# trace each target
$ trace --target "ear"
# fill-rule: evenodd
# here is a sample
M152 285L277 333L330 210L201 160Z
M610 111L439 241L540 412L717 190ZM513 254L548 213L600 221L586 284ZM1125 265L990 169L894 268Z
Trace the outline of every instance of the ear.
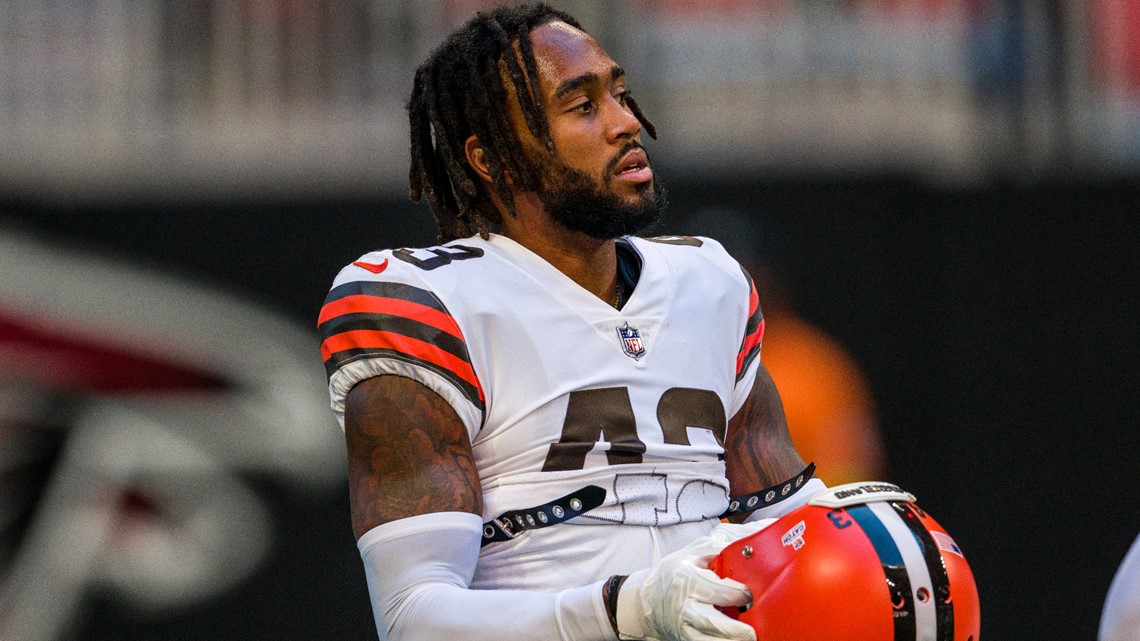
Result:
M487 152L480 144L476 135L470 135L465 143L465 154L468 163L484 181L490 183L492 180L486 157Z

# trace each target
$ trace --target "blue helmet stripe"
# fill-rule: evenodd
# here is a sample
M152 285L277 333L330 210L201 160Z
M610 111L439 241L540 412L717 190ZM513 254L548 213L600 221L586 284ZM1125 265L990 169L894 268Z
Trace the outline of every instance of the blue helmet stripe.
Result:
M890 533L874 512L866 505L857 505L846 508L847 512L861 528L873 546L880 560L894 609L894 641L915 641L917 636L915 610L910 580L902 554Z

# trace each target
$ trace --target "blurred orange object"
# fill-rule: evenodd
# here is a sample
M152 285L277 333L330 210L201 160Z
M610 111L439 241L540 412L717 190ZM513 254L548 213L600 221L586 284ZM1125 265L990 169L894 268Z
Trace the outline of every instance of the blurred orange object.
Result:
M767 308L761 295L765 318L765 333L761 359L771 374L781 395L793 441L804 460L816 462L819 477L831 486L870 478L886 478L884 457L877 419L869 384L858 365L847 351L834 339L788 310Z

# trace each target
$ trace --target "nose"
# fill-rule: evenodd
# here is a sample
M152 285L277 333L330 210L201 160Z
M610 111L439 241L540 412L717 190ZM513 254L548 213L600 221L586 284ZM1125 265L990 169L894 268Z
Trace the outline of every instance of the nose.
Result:
M619 99L611 96L609 100L610 110L613 114L608 125L608 132L611 142L634 138L640 133L641 123Z

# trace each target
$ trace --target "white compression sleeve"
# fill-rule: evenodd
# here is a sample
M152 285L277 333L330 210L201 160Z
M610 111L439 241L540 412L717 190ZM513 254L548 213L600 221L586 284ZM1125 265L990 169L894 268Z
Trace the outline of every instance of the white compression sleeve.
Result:
M510 590L472 590L468 588L478 560L483 528L481 518L469 513L449 512L420 515L387 523L366 532L358 542L363 561L380 641L437 641L441 639L461 639L465 641L552 641L612 641L615 637L602 603L602 582L551 593Z

